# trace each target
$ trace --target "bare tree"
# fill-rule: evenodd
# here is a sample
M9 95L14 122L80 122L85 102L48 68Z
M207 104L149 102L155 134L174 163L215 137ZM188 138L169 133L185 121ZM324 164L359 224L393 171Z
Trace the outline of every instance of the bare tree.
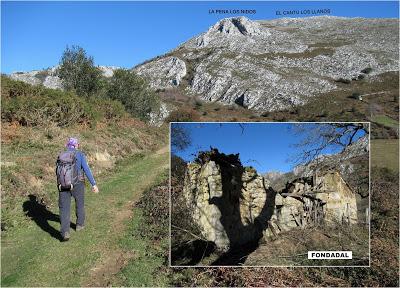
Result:
M178 123L172 123L171 126L171 132L170 130L171 136L170 134L171 140L171 147L173 152L175 151L184 150L191 144L191 140L190 131L183 126L182 124Z
M337 147L338 148L342 148L342 151L353 143L357 139L356 136L358 133L369 134L369 127L368 123L305 123L303 124L295 124L293 127L293 132L300 137L302 135L302 139L296 144L294 146L302 150L299 155L296 155L294 162L299 164L302 163L307 163L318 158L325 149Z

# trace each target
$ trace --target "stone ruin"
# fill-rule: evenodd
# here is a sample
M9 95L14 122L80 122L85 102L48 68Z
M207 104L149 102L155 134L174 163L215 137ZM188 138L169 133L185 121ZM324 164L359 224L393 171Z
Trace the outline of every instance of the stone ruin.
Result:
M243 167L239 159L239 154L233 154L227 155L212 148L209 152L199 152L195 160L187 165L183 192L189 210L194 221L199 227L204 238L215 243L218 248L225 250L251 242L255 242L263 237L270 237L297 227L305 227L311 225L320 225L338 222L352 224L357 222L357 208L355 195L337 171L331 171L310 177L300 178L286 184L285 188L278 193L271 188L269 182L252 167Z
M286 186L281 192L276 194L274 214L268 222L268 228L265 232L266 236L276 236L279 232L291 230L296 227L304 227L312 225L320 225L340 223L347 224L354 224L358 223L356 194L350 188L337 171L327 171L318 175L316 174L310 177L299 178L291 182L286 184Z

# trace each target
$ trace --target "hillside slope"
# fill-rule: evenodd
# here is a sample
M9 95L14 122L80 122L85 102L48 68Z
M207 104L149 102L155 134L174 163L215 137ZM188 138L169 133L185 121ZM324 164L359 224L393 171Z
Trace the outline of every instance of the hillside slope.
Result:
M77 137L81 143L81 148L85 153L89 163L95 176L106 174L119 165L123 159L155 150L168 141L165 128L152 127L128 115L121 104L115 101L104 99L85 99L70 93L30 85L2 77L2 129L1 142L2 146L1 157L2 212L1 229L5 231L24 224L26 219L21 208L28 195L33 195L37 197L39 202L43 203L49 207L57 207L57 196L55 182L55 162L59 153L65 149L65 144L68 137Z
M161 89L179 87L189 94L196 95L207 101L216 101L226 104L235 104L255 110L268 111L280 110L307 103L315 96L342 88L339 82L347 82L373 79L378 75L388 71L398 71L398 19L371 19L322 16L305 18L285 18L267 21L252 21L244 17L228 18L219 21L205 32L181 45L171 52L148 61L134 68L136 72L148 78L154 88Z

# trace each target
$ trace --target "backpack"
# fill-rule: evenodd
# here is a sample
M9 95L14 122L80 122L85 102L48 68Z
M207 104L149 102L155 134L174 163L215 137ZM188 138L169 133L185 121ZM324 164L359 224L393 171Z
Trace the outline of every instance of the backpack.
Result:
M79 179L78 174L77 164L76 157L76 151L65 151L60 153L57 159L56 165L57 185L59 191L71 191L76 184L77 184Z

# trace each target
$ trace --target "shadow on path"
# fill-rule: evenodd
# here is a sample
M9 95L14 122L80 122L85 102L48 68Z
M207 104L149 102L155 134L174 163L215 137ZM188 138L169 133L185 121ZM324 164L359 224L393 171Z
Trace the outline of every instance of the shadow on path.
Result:
M25 201L22 206L24 211L26 215L32 219L42 230L50 234L54 238L60 241L63 240L60 234L60 232L49 224L49 221L57 222L60 223L60 219L59 216L53 213L47 209L45 205L39 203L37 197L34 195L29 195L29 200ZM75 229L75 224L71 223L71 228Z

